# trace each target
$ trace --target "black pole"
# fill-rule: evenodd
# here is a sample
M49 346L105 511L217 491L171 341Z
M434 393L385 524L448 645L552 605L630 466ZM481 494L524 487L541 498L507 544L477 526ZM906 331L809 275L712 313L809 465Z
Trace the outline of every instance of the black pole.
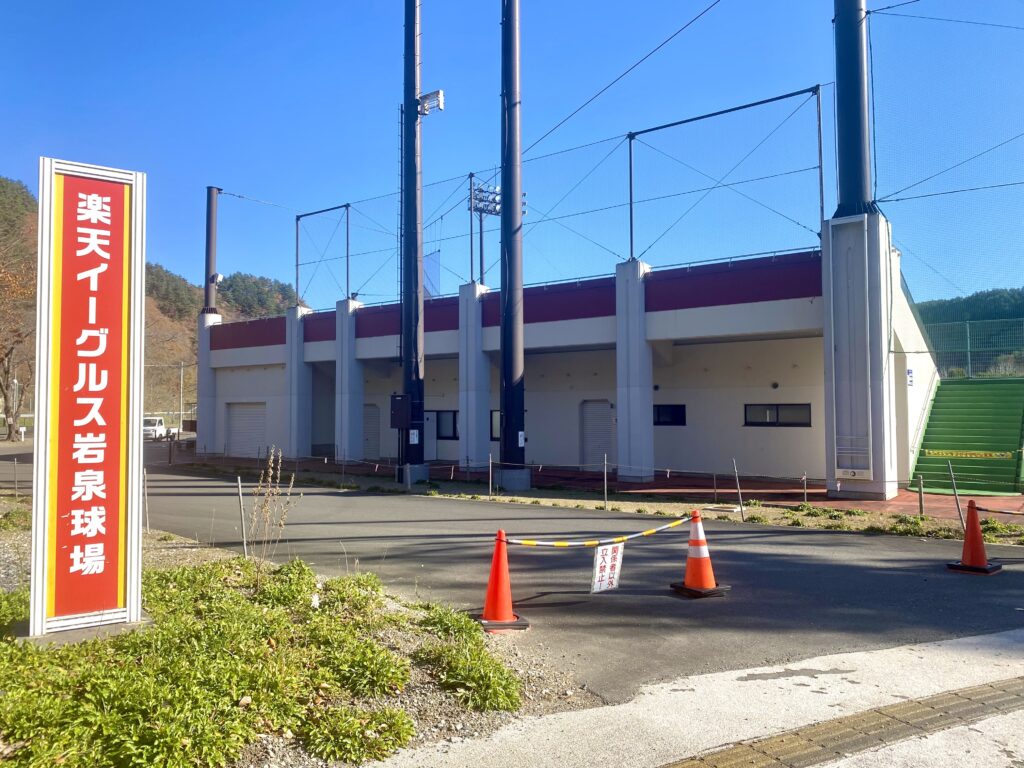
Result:
M419 100L420 88L420 0L405 0L403 131L403 182L402 292L401 296L403 391L411 401L410 430L400 430L399 463L403 465L421 465L423 461L423 400L424 396L423 315L423 275L421 144Z
M835 0L835 36L838 175L839 199L835 217L877 212L871 193L871 183L867 51L867 23L866 0Z
M474 234L473 208L474 202L474 172L469 172L469 244L470 256L469 261L470 279L471 283L475 282L474 271L474 244L473 240ZM481 275L481 283L483 282Z
M823 162L823 142L822 119L821 87L820 85L815 89L816 103L817 125L817 147L818 169L819 197L819 211L820 221L824 222L824 185Z
M501 397L502 422L500 438L500 458L504 464L525 465L523 306L521 137L520 112L520 59L519 0L502 0L502 156L501 259Z
M299 262L300 258L300 232L301 216L296 214L295 219L295 284L296 306L300 305L300 266Z
M628 133L628 178L629 212L629 246L630 260L634 260L634 174L633 155L634 133Z
M222 190L214 186L207 186L205 265L206 276L204 295L204 314L216 313L216 284L214 276L216 272L217 224L217 211L219 194Z
M346 230L345 253L346 283L346 299L352 299L350 287L350 220L351 206L346 203L345 210Z

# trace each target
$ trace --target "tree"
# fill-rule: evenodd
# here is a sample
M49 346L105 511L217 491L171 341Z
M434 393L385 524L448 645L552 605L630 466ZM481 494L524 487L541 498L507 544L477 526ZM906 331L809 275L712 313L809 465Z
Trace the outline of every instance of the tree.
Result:
M2 400L8 440L15 439L18 415L22 409L34 376L34 357L37 208L35 198L23 183L0 176L0 400Z

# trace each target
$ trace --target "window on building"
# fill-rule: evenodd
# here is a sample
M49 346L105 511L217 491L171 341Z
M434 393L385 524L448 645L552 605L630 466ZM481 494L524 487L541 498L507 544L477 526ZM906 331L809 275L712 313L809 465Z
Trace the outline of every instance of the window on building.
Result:
M811 404L745 404L745 426L768 426L811 427Z
M458 412L453 410L436 411L437 437L438 440L458 440L458 421L457 416Z
M686 406L683 404L654 404L654 425L661 425L682 426L686 426Z
M491 410L490 440L495 441L500 440L500 425L501 421L500 416L500 410Z

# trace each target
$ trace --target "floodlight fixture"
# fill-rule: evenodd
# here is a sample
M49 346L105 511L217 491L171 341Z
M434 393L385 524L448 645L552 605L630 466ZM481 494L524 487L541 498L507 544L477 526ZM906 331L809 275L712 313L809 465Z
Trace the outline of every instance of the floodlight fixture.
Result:
M443 112L445 105L444 90L437 90L420 95L418 99L419 105L419 115L425 115L429 114L430 110L435 108Z

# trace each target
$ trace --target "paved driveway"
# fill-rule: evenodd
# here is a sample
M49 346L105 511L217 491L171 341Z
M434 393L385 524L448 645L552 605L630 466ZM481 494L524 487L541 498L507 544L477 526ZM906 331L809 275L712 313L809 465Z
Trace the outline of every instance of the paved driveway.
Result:
M544 646L545 654L570 666L579 679L610 702L626 701L643 685L685 675L781 663L831 653L871 649L1024 627L1024 550L1014 547L989 547L1007 566L995 577L973 577L947 572L943 563L959 558L959 542L769 527L710 521L706 525L716 576L734 589L728 598L693 601L677 597L666 586L683 575L687 526L627 544L620 590L589 595L592 550L510 548L512 590L517 608L534 623L522 644ZM276 557L301 557L326 574L368 569L377 572L391 590L404 596L448 601L465 608L482 604L496 528L503 527L510 535L537 538L589 538L633 532L649 527L653 519L629 514L528 505L448 500L421 496L381 496L309 488L290 516ZM237 492L232 481L169 472L150 466L149 507L152 526L240 550Z

